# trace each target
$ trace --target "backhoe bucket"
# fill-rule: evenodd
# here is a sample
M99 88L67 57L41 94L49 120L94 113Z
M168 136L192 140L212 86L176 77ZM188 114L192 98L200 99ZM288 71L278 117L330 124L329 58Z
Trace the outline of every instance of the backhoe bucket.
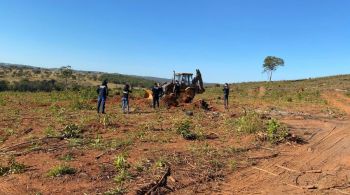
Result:
M153 99L152 91L148 89L145 89L145 91L144 98L149 99Z

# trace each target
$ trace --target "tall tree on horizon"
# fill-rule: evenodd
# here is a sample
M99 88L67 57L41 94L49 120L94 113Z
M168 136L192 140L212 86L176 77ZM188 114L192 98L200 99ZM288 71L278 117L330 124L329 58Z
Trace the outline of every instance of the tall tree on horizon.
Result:
M269 81L272 81L272 73L280 66L284 66L284 60L281 58L280 58L273 56L267 56L264 61L264 62L263 66L264 70L263 72L268 74L269 78Z
M72 66L67 65L69 66L64 66L60 68L60 71L61 77L65 79L65 86L67 90L68 80L68 79L72 77L73 73L73 71L71 67Z

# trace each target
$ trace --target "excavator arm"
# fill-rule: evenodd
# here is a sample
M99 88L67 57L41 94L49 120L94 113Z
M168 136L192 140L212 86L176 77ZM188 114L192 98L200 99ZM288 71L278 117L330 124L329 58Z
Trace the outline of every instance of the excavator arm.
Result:
M193 85L195 86L196 90L196 92L200 94L205 92L204 85L204 84L201 73L199 69L196 69L196 75L194 79L193 80Z

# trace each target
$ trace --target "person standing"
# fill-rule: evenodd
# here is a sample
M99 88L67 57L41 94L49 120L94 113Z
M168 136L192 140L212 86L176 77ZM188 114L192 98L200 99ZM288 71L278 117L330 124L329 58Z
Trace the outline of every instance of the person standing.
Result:
M152 89L153 103L153 108L155 109L157 106L159 109L159 100L163 90L162 89L158 83L155 83Z
M122 109L124 114L127 113L129 114L129 93L133 93L132 92L130 89L130 85L128 84L127 83L124 87L123 91L122 102ZM127 108L127 112L126 110Z
M108 94L108 89L107 82L108 84L107 80L104 80L101 85L97 88L98 99L97 112L98 113L102 112L102 114L105 114L105 104Z
M230 91L228 83L225 83L223 90L224 94L224 103L225 109L229 109L228 108L229 95Z
M180 84L178 80L176 80L173 90L173 92L177 98L180 96L180 87L181 89Z

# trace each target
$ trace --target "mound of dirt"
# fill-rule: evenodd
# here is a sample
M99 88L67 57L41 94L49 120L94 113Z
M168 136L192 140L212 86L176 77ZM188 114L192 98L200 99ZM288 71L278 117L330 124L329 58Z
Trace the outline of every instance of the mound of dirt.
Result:
M195 107L198 108L206 110L209 110L207 111L211 110L212 106L211 108L210 106L205 100L201 99L195 102L194 103Z

